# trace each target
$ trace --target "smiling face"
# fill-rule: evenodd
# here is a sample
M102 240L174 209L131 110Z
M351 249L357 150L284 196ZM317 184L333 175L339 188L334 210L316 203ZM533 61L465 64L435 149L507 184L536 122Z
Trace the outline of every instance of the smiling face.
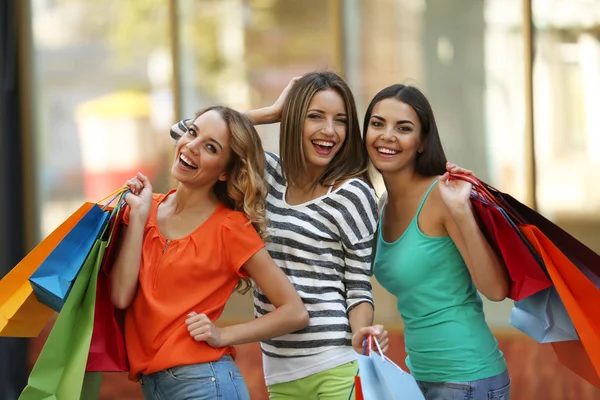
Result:
M177 144L175 158L171 172L173 177L179 182L192 186L212 186L219 181L225 181L227 177L226 171L231 159L230 134L227 124L217 111L211 110L197 117L189 127L185 135L181 137Z
M346 133L348 120L346 107L343 99L338 92L333 89L320 90L315 94L309 104L303 126L302 135L302 145L307 166L312 169L323 169L327 167L341 148L346 138Z
M408 168L414 169L418 154L422 152L424 147L421 132L421 123L415 110L409 105L393 98L388 98L381 101L374 106L368 124L365 142L370 159L376 168L382 173L398 171Z

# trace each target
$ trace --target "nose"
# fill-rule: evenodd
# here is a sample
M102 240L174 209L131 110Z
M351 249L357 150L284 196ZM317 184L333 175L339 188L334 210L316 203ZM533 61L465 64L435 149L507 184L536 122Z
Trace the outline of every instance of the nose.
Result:
M332 136L333 136L335 131L334 128L334 123L336 123L332 120L327 120L325 123L325 125L322 130L322 131L325 135Z
M386 141L393 141L395 138L395 136L393 132L393 127L392 127L388 129L385 129L381 136L382 139Z
M199 154L200 138L195 138L195 139L189 142L185 145L186 149L192 153L192 154L197 155Z

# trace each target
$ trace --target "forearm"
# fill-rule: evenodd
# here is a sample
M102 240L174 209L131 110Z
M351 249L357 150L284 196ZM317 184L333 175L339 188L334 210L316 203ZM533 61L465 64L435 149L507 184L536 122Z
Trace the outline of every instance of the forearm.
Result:
M467 249L468 257L467 263L473 279L478 289L487 297L491 300L499 301L505 298L509 289L509 282L506 270L494 251L491 247L479 228L473 214L469 203L463 208L451 211L452 217L463 239Z
M374 314L374 310L372 304L368 302L364 302L357 305L349 311L348 315L351 329L352 333L355 333L359 330L364 327L370 326L373 324Z
M139 277L145 220L131 216L129 225L123 237L123 241L119 250L119 254L114 263L111 273L111 299L113 303L117 308L124 309L128 307L133 299L137 288Z
M266 107L262 108L248 111L245 112L245 114L249 119L253 125L261 125L274 123L278 122L275 113L271 107Z
M265 315L248 322L225 327L221 328L221 342L222 346L229 346L261 341L276 337L305 328L308 323L308 315L303 305L300 307L289 305L282 305L275 310Z

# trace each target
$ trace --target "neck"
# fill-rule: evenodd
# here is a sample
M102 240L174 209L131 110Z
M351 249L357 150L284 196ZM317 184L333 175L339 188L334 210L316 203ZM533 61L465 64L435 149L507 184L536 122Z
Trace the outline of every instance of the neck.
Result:
M192 188L182 183L179 183L177 190L173 197L173 206L174 214L178 214L189 211L203 210L209 207L215 207L218 205L219 201L213 191L213 187L209 186L200 188L196 187Z
M296 178L293 185L295 188L307 191L313 190L318 184L318 180L320 176L321 176L325 169L323 167L319 167L308 165L307 164L306 173L301 175Z
M388 201L393 202L413 192L416 183L421 181L425 178L419 174L411 168L412 169L405 169L398 171L382 173L382 177L387 191Z

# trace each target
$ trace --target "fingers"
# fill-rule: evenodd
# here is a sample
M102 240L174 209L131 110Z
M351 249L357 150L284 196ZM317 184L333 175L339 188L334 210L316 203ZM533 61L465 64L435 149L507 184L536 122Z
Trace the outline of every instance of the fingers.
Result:
M131 193L135 195L139 195L139 194L143 188L143 184L137 176L133 178L126 181L125 186L129 187Z
M302 76L297 76L293 78L292 78L289 84L287 85L290 87L294 85Z
M446 169L449 173L456 174L473 175L473 171L460 167L453 163L447 161L446 165Z
M212 328L212 323L210 319L204 314L198 314L194 312L191 312L186 320L186 323L191 336L197 341L205 341L211 337Z
M388 331L384 329L384 327L380 325L376 325L381 333L380 334L376 336L377 342L378 342L382 352L386 353L389 347L389 344ZM377 352L379 352L377 348Z
M360 328L353 336L352 340L355 347L359 347L363 345L364 341L370 336L374 336L376 337L381 334L383 326L379 325L371 326Z
M135 195L139 195L144 188L152 188L148 178L144 175L142 173L138 172L136 176L132 178L125 182L124 186L129 187L131 193Z
M138 172L137 177L139 180L144 186L145 187L149 187L151 186L148 178L140 172Z

